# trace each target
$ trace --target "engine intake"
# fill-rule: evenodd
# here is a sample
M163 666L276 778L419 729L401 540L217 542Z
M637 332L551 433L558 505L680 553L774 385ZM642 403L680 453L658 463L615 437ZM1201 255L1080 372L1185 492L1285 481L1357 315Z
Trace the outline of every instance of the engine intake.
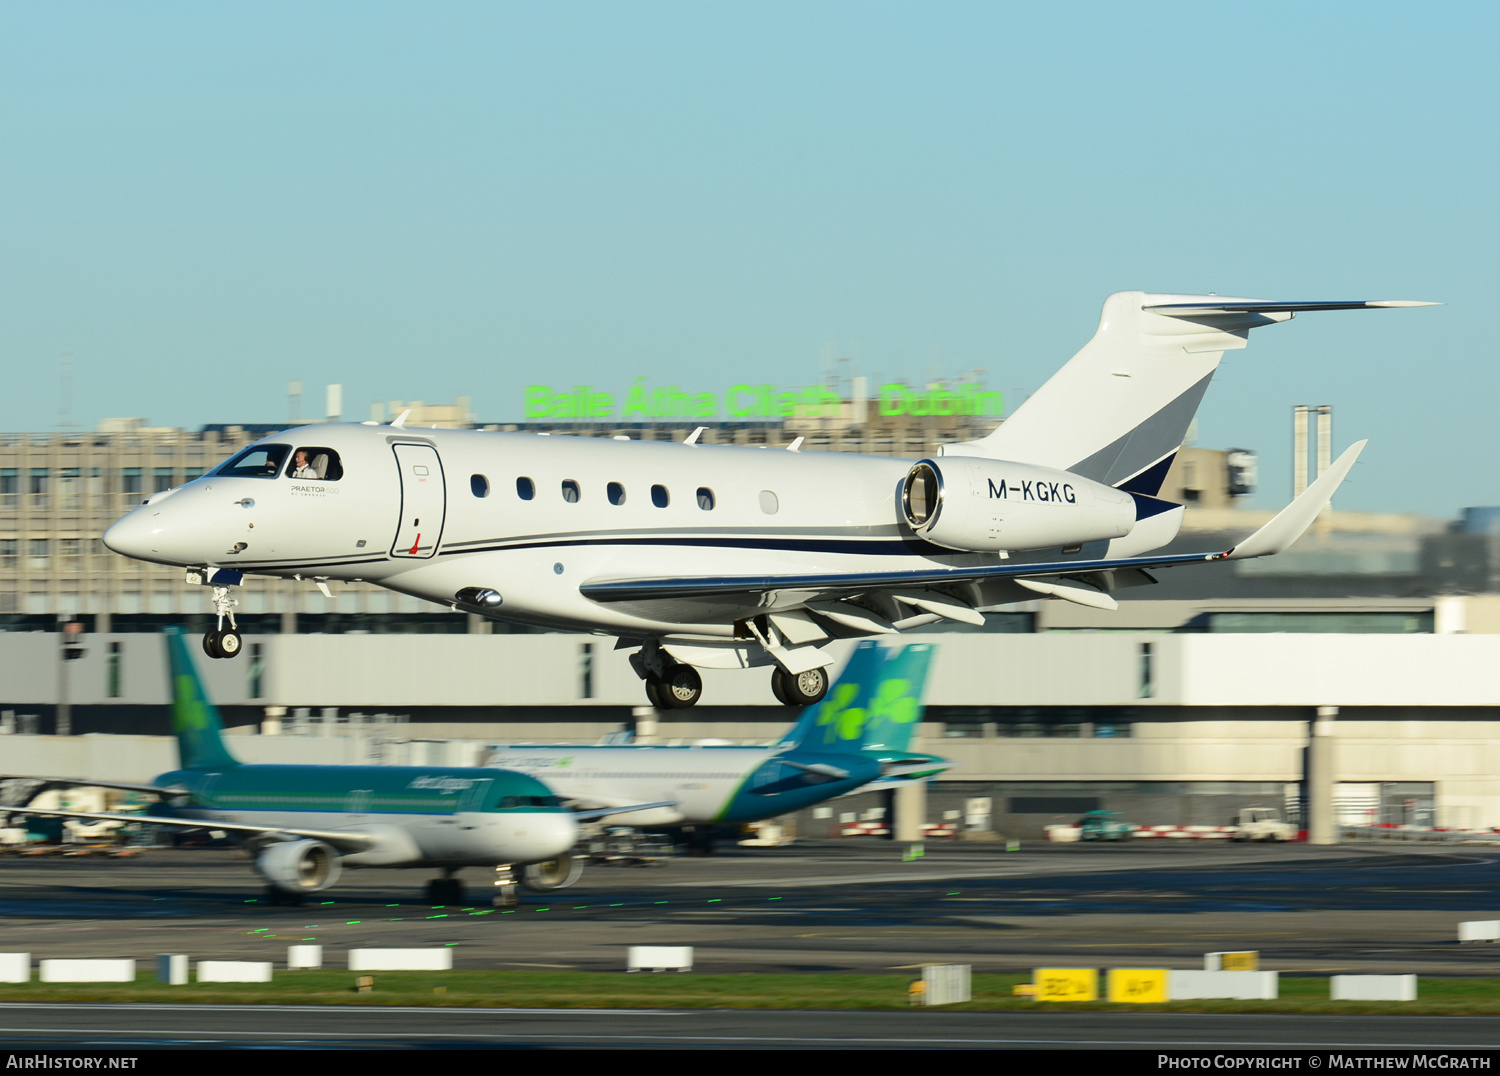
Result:
M340 856L330 845L311 839L285 842L271 845L256 858L255 869L270 884L289 893L307 893L320 891L334 885L341 873Z
M564 853L554 859L527 865L522 872L522 882L530 890L543 892L567 888L573 885L581 875L585 860L570 853Z
M1130 494L1068 472L1021 463L960 456L937 460L925 459L912 466L900 489L898 509L905 522L919 536L933 544L960 551L1027 550L1071 546L1128 535L1135 523L1135 506Z

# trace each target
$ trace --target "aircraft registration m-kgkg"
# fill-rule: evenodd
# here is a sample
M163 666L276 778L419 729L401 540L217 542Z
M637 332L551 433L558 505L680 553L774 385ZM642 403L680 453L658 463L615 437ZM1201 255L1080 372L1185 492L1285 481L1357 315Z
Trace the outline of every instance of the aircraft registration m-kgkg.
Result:
M979 626L987 610L1042 596L1113 609L1115 590L1152 583L1151 568L1273 555L1300 538L1351 468L1364 443L1356 443L1269 524L1229 549L1149 556L1176 537L1184 507L1156 496L1224 351L1245 347L1250 329L1289 320L1299 312L1435 305L1408 301L1291 302L1122 291L1109 297L1093 339L992 433L918 461L842 453L706 445L498 432L409 429L396 422L304 426L265 438L199 479L149 498L105 531L106 546L133 558L182 567L212 589L220 626L203 640L212 657L238 653L231 592L249 574L315 581L359 580L491 618L616 636L657 706L690 707L702 695L698 668L772 667L772 689L785 703L814 703L828 690L829 640L886 634L945 619Z

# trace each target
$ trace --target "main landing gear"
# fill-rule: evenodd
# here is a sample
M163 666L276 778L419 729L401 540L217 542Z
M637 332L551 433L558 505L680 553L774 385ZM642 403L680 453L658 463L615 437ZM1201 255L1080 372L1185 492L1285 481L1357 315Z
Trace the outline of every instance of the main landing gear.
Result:
M829 688L829 680L826 668L816 668L797 674L791 674L777 666L772 673L772 689L777 699L785 705L801 707L814 704L822 700Z
M446 876L445 877L431 880L427 883L425 891L426 902L432 906L455 906L464 904L465 893L462 881L456 877Z
M658 709L675 709L692 707L700 700L702 693L702 680L697 671L691 666L676 663L666 665L661 675L650 674L645 681L648 700Z
M243 648L242 638L237 629L233 609L239 603L231 596L229 588L224 586L214 586L212 599L217 620L217 627L208 631L203 637L202 643L205 654L211 658L235 658ZM223 628L226 616L229 623L228 631Z

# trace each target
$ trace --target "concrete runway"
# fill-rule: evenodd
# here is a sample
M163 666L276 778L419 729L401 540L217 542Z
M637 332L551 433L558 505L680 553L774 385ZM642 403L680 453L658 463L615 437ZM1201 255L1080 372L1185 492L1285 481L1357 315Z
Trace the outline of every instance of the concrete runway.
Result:
M330 967L351 947L456 945L456 967L622 969L631 944L694 945L698 971L885 971L934 962L970 963L978 972L1018 972L1042 965L1200 967L1205 950L1259 949L1264 968L1288 972L1500 974L1500 947L1456 944L1457 921L1500 917L1500 849L1247 846L1205 842L1040 846L1009 854L994 844L929 844L924 859L903 864L900 846L876 840L814 841L782 849L730 849L709 859L678 858L661 868L590 867L576 887L544 896L527 893L518 913L487 914L489 891L484 871L466 871L473 905L433 909L418 900L425 872L347 871L338 885L299 910L267 906L247 858L232 850L153 851L133 860L0 857L0 925L37 957L132 957L147 962L160 952L185 952L195 959L285 959L287 945L309 940L322 944Z
M1312 1050L1436 1052L1493 1049L1500 1041L1493 1018L1079 1013L998 1013L923 1011L860 1012L692 1010L530 1010L194 1005L44 1005L0 1003L0 1045L11 1050L97 1050L129 1054L135 1048L196 1048L226 1046L303 1049L400 1048L588 1048L1017 1049L1204 1050L1299 1052Z

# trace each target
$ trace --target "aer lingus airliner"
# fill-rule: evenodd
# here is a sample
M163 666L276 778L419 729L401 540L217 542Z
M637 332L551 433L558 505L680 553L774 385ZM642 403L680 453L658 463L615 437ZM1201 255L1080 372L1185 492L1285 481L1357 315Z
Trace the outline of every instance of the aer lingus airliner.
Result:
M925 779L948 769L946 760L910 753L910 740L923 711L921 697L934 647L919 643L889 654L873 641L858 644L827 696L818 705L807 708L779 742L770 746L674 746L640 745L562 746L508 745L494 749L489 764L534 775L569 803L585 809L617 809L614 821L635 827L694 826L694 844L706 851L711 826L758 821L786 814L859 790L873 782L891 783ZM661 807L625 812L628 805L657 802Z
M882 635L945 619L979 626L987 610L1042 596L1113 609L1112 590L1152 583L1151 568L1275 554L1301 536L1350 470L1364 443L1359 441L1268 525L1230 548L1178 555L1148 555L1176 537L1184 508L1156 496L1224 351L1246 347L1249 331L1307 312L1434 305L1407 301L1283 302L1213 296L1120 292L1109 297L1093 339L992 433L918 461L852 454L578 437L406 428L401 423L303 426L263 439L197 480L149 498L105 531L108 548L138 559L185 567L189 578L211 587L220 625L203 640L212 657L238 653L231 592L249 575L363 581L488 617L618 637L656 705L689 707L702 695L698 668L773 667L772 687L783 702L814 703L826 692L832 639Z
M335 885L342 867L413 867L441 869L443 876L428 885L427 898L440 903L461 903L462 887L454 872L465 867L496 867L497 900L506 904L514 899L514 870L563 858L578 840L578 822L615 813L612 809L578 813L564 806L554 793L534 777L498 768L293 765L244 765L235 760L224 743L219 713L202 688L180 633L170 628L167 639L173 686L173 718L181 768L158 776L152 785L46 779L44 785L77 784L125 789L158 797L162 802L148 815L94 813L20 806L9 808L14 813L222 830L241 838L255 854L255 868L265 881L271 903L300 903L303 896Z

